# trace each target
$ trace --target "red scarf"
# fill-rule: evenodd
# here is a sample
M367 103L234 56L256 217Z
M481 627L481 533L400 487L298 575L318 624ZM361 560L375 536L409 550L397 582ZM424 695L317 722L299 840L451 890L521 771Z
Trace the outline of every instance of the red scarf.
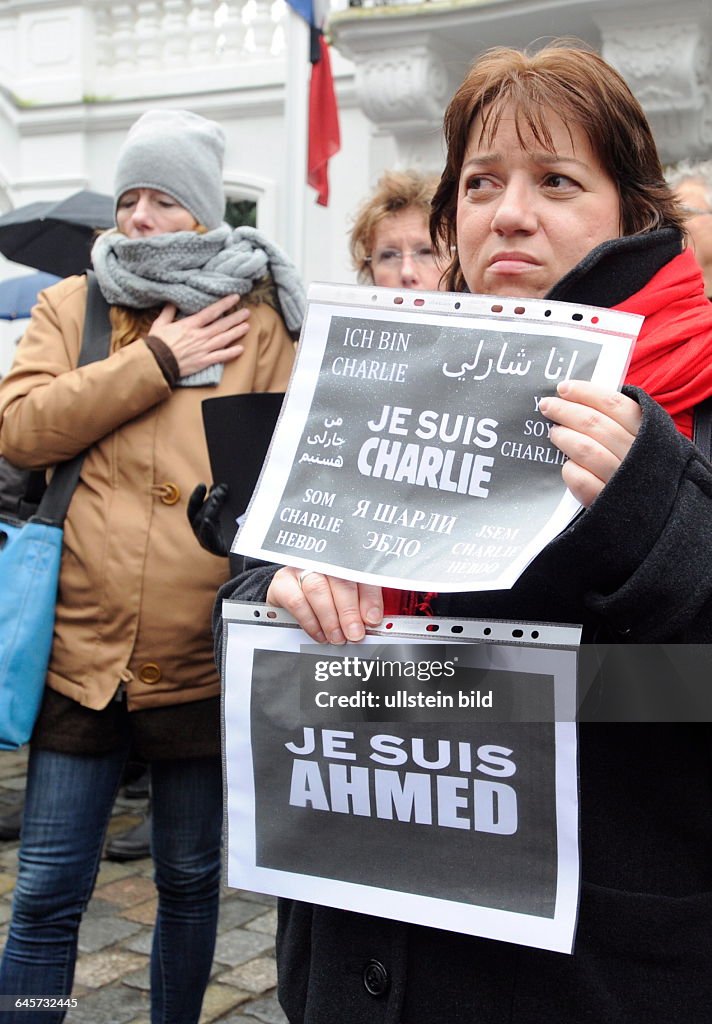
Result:
M671 415L681 433L692 438L693 408L712 393L712 305L705 295L704 283L699 267L691 250L687 249L659 270L642 289L614 308L622 311L645 315L645 320L634 350L625 383L641 387Z
M432 611L430 605L431 600L438 595L434 592L426 594L390 588L383 588L384 612L385 616L394 615L414 615L418 614L432 616Z
M671 415L678 429L688 438L692 437L694 406L712 394L712 303L706 298L703 278L692 251L688 249L673 259L654 275L640 291L613 308L645 317L631 360L625 382L642 388ZM430 603L435 594L420 594L388 588L383 588L385 615L431 614Z

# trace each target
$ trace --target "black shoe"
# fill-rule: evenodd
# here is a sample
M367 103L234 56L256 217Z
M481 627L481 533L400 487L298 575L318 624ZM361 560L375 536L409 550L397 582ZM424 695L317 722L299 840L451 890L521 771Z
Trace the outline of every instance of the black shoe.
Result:
M150 856L151 816L149 811L138 825L126 832L113 836L106 845L104 855L106 859L119 862L137 860Z
M21 830L24 808L24 801L16 808L8 811L4 814L0 815L0 840L7 841L11 841L19 839Z

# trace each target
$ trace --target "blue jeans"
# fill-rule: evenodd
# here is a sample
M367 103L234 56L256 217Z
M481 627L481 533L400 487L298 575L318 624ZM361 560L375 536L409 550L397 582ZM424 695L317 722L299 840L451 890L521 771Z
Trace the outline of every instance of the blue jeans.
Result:
M19 867L11 924L0 970L0 995L70 995L72 987L80 921L94 888L107 827L128 752L124 750L100 756L74 755L35 750L30 755ZM151 957L151 1024L197 1024L213 958L219 905L222 775L219 757L154 762L152 766L152 850L158 899L158 910ZM67 1011L1 1013L4 1024L61 1024Z

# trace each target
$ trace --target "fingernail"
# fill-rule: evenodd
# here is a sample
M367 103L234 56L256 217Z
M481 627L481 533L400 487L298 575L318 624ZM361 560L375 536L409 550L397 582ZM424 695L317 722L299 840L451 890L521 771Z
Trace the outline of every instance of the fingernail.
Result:
M354 623L347 628L346 634L349 641L355 642L360 640L364 637L364 632L363 628Z
M561 381L557 386L557 392L563 396L570 392L571 389L569 381Z
M331 635L330 642L335 645L343 645L346 641L343 633L339 630L335 630Z
M327 642L326 635L320 630L315 637L316 641L321 644Z
M369 608L366 614L366 618L368 622L373 624L377 624L381 621L383 617L381 611L377 607Z
M547 409L549 409L551 404L549 398L544 398L540 400L538 409L542 414L546 415Z

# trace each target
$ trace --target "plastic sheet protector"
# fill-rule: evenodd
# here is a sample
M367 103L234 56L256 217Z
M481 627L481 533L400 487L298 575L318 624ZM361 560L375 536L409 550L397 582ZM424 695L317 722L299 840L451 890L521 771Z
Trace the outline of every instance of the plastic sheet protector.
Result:
M479 620L388 618L361 643L337 647L314 644L287 613L268 606L224 602L223 720L225 761L227 882L231 886L570 954L576 926L579 889L577 753L575 715L578 626Z
M562 453L549 440L550 422L539 411L539 402L566 379L586 379L614 390L621 385L642 320L641 316L568 303L475 295L318 284L311 287L296 365L260 481L232 550L270 561L324 571L353 580L410 589L449 592L510 588L532 559L571 521L580 508L561 480Z

